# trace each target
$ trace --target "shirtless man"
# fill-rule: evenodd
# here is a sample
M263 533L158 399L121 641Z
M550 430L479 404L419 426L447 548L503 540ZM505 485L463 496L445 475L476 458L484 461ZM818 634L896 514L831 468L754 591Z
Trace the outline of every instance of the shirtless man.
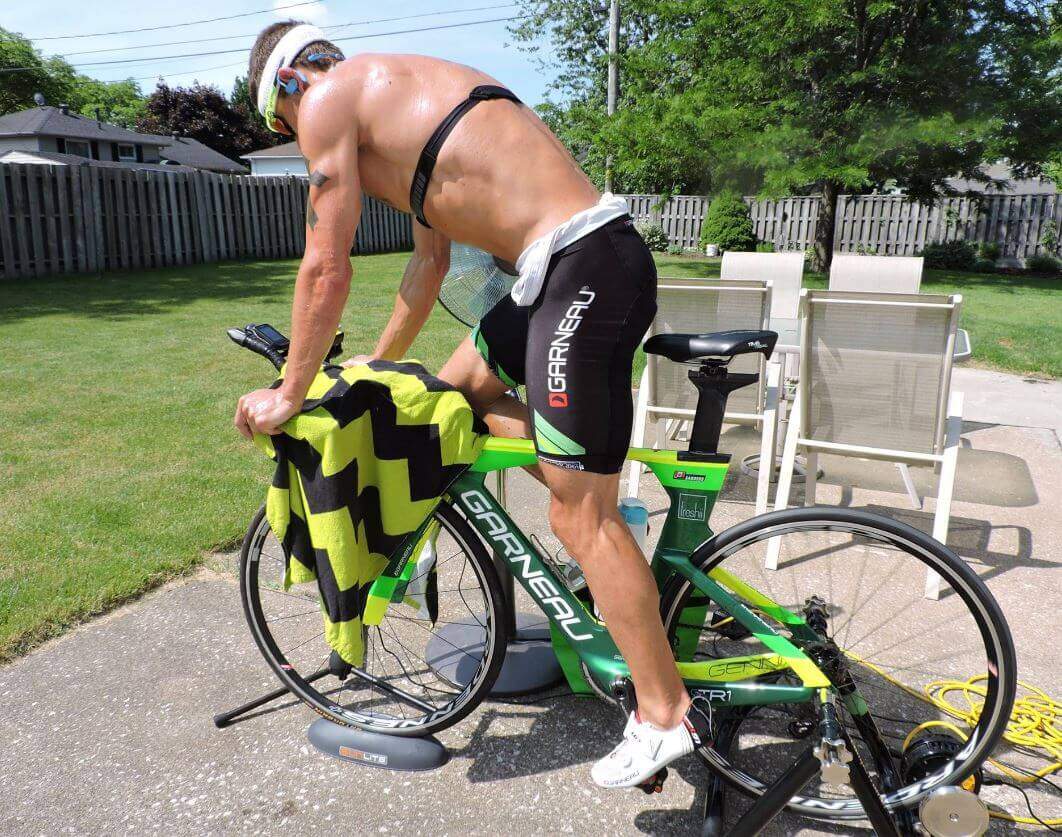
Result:
M634 228L622 200L600 195L563 146L531 109L486 74L462 65L415 55L364 54L348 59L314 27L287 21L264 29L250 53L249 87L270 130L297 137L309 171L306 247L296 280L287 371L281 388L252 391L239 400L234 423L243 434L274 432L298 411L332 341L352 283L350 251L359 221L362 191L416 216L413 254L403 276L392 315L369 359L401 360L432 310L448 266L451 240L468 243L516 265L521 276L513 290L462 343L438 376L460 389L496 435L533 437L550 497L550 527L580 567L632 675L639 706L626 725L623 741L591 770L594 781L605 787L633 787L693 748L707 733L705 718L691 707L658 615L658 592L646 561L617 510L619 471L629 444L633 412L630 385L633 354L656 311L656 273L651 254ZM527 384L527 409L506 394L517 383Z

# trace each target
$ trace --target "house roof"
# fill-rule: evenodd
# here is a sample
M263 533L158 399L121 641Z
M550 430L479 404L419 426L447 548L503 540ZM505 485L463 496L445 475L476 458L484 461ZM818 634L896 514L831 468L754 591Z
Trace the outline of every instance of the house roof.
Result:
M134 169L167 172L193 172L194 168L182 165L172 164L150 164L131 162L105 161L91 159L75 155L46 151L33 151L13 150L5 153L0 153L0 163L19 163L65 165L75 166L86 165L109 168Z
M169 138L171 143L160 149L160 157L173 162L198 169L228 174L247 174L247 168L235 162L206 145L192 138L180 137Z
M133 132L111 124L69 112L65 113L58 107L42 106L0 116L0 136L53 136L105 141L139 143L144 145L165 146L172 142L172 138Z
M997 194L1054 194L1059 190L1049 178L1016 178L1013 171L1004 161L980 166L980 170L996 183L987 183L956 177L947 180L949 186L959 192L980 192L990 195Z
M252 152L248 154L241 155L241 159L272 158L286 158L303 159L303 156L298 146L297 142L290 142L284 144Z

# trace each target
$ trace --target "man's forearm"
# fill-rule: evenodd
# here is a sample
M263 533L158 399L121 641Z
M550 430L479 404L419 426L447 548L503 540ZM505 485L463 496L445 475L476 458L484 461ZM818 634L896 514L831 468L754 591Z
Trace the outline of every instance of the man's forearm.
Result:
M377 359L398 360L403 358L430 314L438 295L438 290L441 279L433 262L416 258L411 260L404 275L390 320L381 335L373 354Z
M348 264L347 269L322 270L304 262L297 279L293 303L291 343L282 391L294 401L301 404L333 341L349 293L351 272Z

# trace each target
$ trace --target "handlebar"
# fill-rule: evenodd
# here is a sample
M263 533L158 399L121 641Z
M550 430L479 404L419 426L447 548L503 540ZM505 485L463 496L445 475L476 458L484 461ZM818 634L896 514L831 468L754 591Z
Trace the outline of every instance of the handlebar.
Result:
M279 371L285 362L290 345L289 339L275 328L267 323L257 324L252 323L242 328L229 328L226 333L234 343L266 358ZM325 360L331 360L343 352L344 331L338 330Z

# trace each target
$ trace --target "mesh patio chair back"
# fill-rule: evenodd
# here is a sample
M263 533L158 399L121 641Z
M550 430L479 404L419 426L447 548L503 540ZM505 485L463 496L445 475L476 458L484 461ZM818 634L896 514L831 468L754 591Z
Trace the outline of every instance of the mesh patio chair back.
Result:
M658 285L657 312L651 333L706 333L736 329L769 329L771 297L771 283L767 280L723 279L675 280L661 278ZM688 372L695 367L673 362L655 355L647 355L649 396L649 407L694 411L698 392L688 378ZM740 388L730 395L727 406L727 416L752 416L763 411L765 362L761 354L737 356L728 367L734 372L757 372L761 375L759 385Z
M804 394L802 406L802 438L821 442L925 454L939 454L942 445L955 335L961 297L920 294L877 294L806 290L802 311L801 383Z
M923 257L870 256L834 253L831 265L829 284L830 291L851 291L881 293L902 293L919 294L923 268Z
M771 302L771 318L797 319L805 260L803 252L766 253L727 251L722 258L720 276L724 279L764 279L772 281Z

